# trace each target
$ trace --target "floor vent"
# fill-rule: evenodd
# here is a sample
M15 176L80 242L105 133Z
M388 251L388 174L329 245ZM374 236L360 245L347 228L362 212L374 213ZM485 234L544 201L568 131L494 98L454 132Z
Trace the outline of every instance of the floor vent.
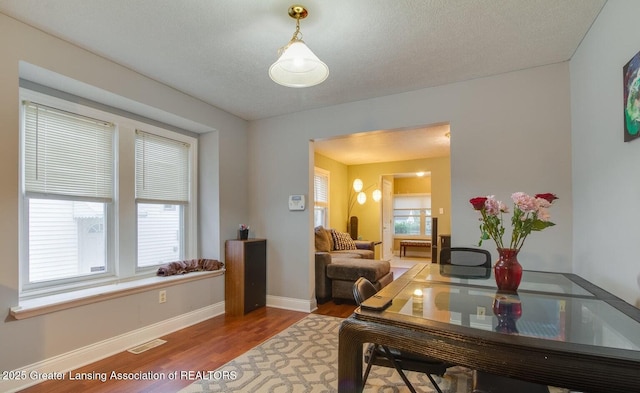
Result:
M128 352L135 354L139 354L153 348L163 344L167 342L166 341L161 339L154 339L154 340L147 342L132 348L128 349Z

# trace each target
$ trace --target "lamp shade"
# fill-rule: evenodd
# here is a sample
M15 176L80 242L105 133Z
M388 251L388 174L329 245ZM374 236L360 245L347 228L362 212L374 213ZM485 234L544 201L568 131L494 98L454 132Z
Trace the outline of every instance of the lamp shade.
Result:
M292 40L277 61L270 66L269 71L269 75L273 81L283 86L300 88L314 86L324 81L328 76L329 70L326 64L319 60L317 56L308 48L302 40Z
M358 192L362 191L363 187L363 183L361 179L356 178L353 182L353 187L354 191Z
M379 189L375 189L372 194L372 197L375 202L377 202L381 200L382 195L380 190Z
M360 205L361 205L365 203L367 198L365 193L363 192L359 192L357 196L357 200Z

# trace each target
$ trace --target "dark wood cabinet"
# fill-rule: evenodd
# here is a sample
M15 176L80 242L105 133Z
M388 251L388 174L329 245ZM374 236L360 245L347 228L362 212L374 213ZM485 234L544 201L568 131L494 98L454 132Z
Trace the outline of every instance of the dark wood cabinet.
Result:
M266 305L266 239L248 239L246 240L227 240L225 244L225 311L227 315L236 316L245 314L253 310Z

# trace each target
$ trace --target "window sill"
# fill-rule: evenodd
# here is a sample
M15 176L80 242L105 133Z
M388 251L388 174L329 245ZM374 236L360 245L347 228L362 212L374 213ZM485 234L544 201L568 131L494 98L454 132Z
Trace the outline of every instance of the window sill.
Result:
M89 304L121 297L182 283L223 275L226 269L202 272L192 272L187 274L165 277L152 277L100 286L74 291L25 300L21 300L19 306L11 307L10 314L15 319L19 320Z

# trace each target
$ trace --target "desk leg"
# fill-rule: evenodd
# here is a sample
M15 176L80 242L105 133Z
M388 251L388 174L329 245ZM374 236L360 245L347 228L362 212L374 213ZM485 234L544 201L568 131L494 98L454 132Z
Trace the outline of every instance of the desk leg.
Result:
M351 317L344 320L341 325L339 333L338 375L338 393L357 393L362 392L363 388L362 378L363 344L359 324Z

